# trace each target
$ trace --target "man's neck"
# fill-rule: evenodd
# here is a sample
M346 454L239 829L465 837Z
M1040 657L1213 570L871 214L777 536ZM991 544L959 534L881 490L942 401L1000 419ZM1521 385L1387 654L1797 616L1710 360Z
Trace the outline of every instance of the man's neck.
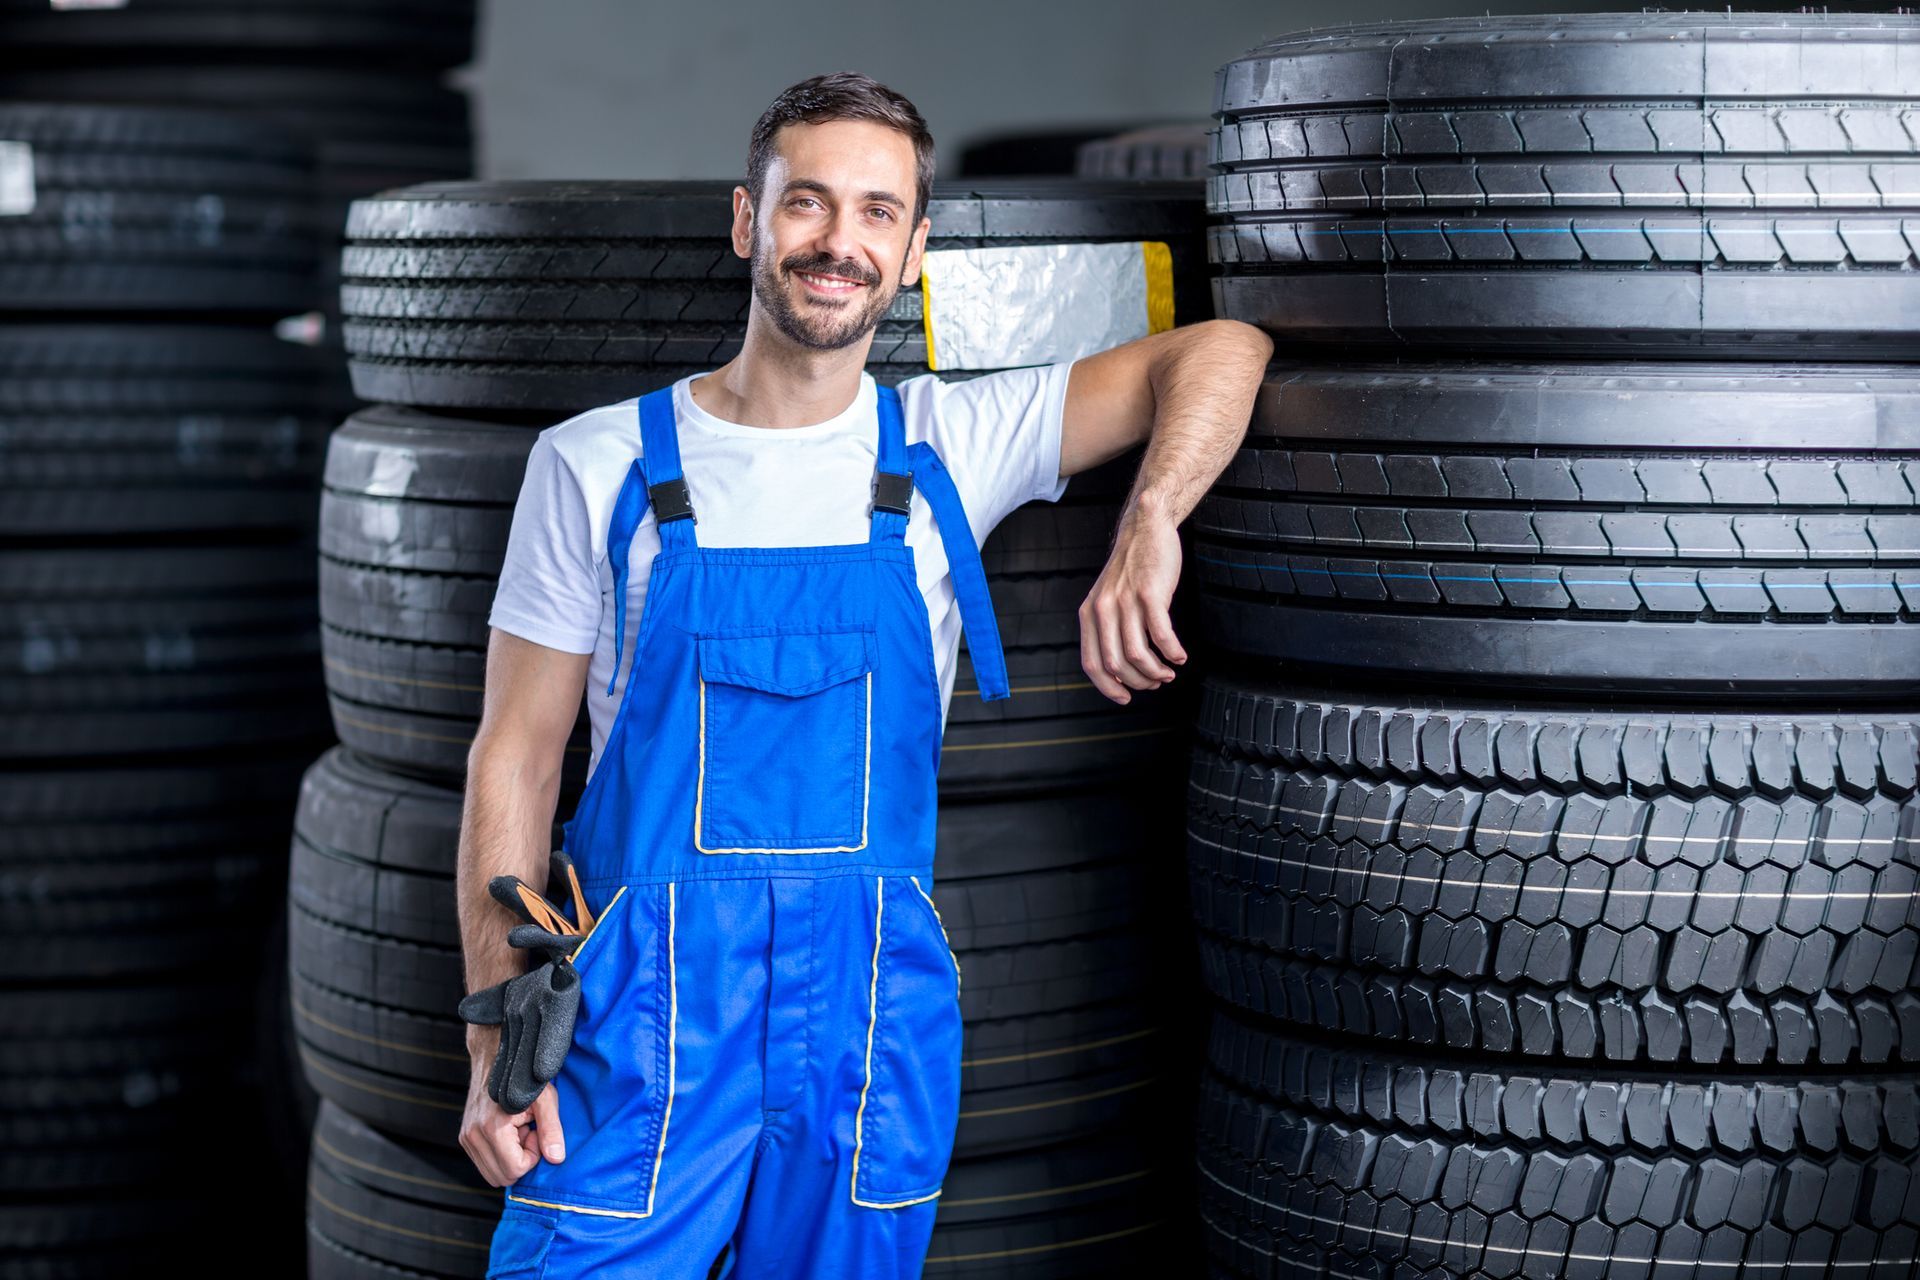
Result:
M740 355L689 385L689 393L701 408L718 419L744 425L774 429L814 425L837 417L852 404L861 387L861 376L872 341L871 332L859 342L840 350L820 351L799 346L758 316L752 316Z

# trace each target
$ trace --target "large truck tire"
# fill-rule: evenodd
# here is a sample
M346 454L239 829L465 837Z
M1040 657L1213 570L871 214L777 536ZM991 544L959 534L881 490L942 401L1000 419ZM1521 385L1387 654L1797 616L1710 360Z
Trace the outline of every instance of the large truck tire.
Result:
M1645 13L1436 19L1343 27L1281 37L1222 67L1217 82L1211 249L1219 314L1259 324L1289 341L1455 353L1821 359L1905 359L1920 336L1920 242L1912 232L1920 194L1920 139L1903 122L1920 99L1920 19L1910 14Z

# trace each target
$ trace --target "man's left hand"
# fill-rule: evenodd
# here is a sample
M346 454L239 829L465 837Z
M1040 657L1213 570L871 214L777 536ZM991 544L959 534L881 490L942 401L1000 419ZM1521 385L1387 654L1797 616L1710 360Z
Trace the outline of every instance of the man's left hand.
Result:
M1172 630L1169 608L1181 572L1182 552L1176 523L1131 505L1122 517L1110 557L1078 612L1083 669L1099 692L1123 706L1132 700L1129 691L1156 688L1175 677L1171 664L1185 664L1188 655Z

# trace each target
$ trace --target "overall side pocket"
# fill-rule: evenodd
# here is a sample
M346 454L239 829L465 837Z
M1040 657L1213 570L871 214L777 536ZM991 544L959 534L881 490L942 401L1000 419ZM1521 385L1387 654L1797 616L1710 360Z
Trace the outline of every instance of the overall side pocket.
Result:
M545 1272L545 1262L554 1238L556 1224L550 1213L510 1206L503 1212L491 1239L484 1280L541 1280Z
M956 964L930 900L910 877L883 877L878 881L864 1083L857 1105L851 1194L854 1204L871 1208L901 1207L937 1197L949 1163L958 1119L962 1033Z
M574 953L582 991L572 1044L554 1084L567 1154L558 1165L543 1159L507 1189L507 1200L538 1207L617 1217L647 1217L652 1212L670 1107L674 1058L676 978L674 959L675 888L673 884L624 886L597 914L596 924Z

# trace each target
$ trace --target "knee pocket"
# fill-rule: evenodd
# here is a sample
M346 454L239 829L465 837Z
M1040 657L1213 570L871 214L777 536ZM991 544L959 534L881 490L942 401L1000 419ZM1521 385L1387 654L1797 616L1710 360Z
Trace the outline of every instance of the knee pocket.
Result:
M958 1116L962 1031L957 966L930 899L911 877L886 877L879 880L871 970L863 1087L856 1112L851 1199L863 1207L900 1207L938 1196L950 1159Z
M582 997L573 1040L554 1086L567 1155L558 1165L541 1160L507 1190L508 1199L533 1206L639 1218L652 1214L670 1121L677 1035L676 885L668 884L625 886L598 911L594 930L575 952Z

